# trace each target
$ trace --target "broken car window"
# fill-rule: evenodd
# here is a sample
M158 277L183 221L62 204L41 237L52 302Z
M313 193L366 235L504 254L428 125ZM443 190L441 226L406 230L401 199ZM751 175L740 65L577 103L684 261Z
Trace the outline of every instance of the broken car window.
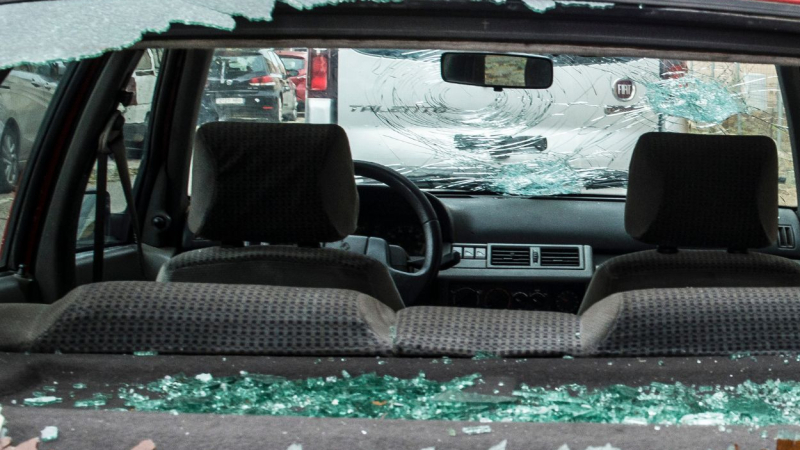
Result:
M554 61L554 81L551 89L496 89L443 82L440 65L442 50L363 49L305 49L308 69L302 90L296 89L297 104L305 114L295 119L286 115L289 99L273 100L279 96L256 80L255 68L219 83L219 69L212 64L201 114L201 123L216 120L297 121L340 124L348 133L354 159L378 162L401 172L424 189L520 196L586 195L625 196L630 155L640 135L649 132L670 132L769 136L777 142L780 162L779 186L781 206L797 206L791 148L782 93L774 65L672 60L647 58L544 55ZM263 92L261 103L253 95L254 86Z

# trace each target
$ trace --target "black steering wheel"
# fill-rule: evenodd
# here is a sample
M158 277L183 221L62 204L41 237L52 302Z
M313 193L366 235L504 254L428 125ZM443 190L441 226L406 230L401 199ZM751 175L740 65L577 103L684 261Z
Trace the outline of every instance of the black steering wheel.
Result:
M414 273L397 270L388 265L386 265L400 294L406 306L414 305L422 291L435 279L441 265L442 257L442 235L439 221L434 209L427 197L411 180L395 171L380 164L363 161L354 161L355 175L374 180L385 184L402 197L412 208L422 226L425 243L425 250L424 261L420 269Z

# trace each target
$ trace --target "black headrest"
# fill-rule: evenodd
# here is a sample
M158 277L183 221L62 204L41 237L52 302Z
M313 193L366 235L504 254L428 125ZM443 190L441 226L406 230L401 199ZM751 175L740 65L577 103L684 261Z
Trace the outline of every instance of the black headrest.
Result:
M336 125L285 124L217 122L203 125L197 132L194 154L191 206L188 221L190 230L200 237L227 242L250 241L276 243L308 243L336 241L354 232L358 216L358 197L348 139L343 129Z
M763 136L737 136L664 133L648 133L641 136L634 150L630 165L625 220L626 231L639 241L666 247L725 248L740 250L764 247L772 244L776 239L778 224L778 203L777 182L778 166L776 145L771 138Z

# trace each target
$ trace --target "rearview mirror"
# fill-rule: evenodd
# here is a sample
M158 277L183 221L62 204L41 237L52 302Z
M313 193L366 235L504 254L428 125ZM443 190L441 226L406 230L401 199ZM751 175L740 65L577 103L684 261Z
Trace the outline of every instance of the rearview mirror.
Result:
M550 59L542 57L538 57L502 54L464 53L443 53L441 59L441 75L444 81L452 83L488 87L492 87L498 90L505 88L546 89L552 85L553 79L553 65Z

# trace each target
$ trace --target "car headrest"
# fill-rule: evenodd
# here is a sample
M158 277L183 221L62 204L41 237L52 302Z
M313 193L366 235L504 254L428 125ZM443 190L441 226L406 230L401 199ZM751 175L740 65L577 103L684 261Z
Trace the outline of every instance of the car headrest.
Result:
M189 229L199 237L226 242L311 243L337 241L355 231L358 215L358 197L348 139L343 129L335 125L284 124L226 122L204 124L196 133L192 174L191 205L188 220Z
M771 138L763 136L700 135L669 133L647 133L640 137L633 153L630 165L625 220L626 231L637 240L664 247L721 248L740 250L769 246L775 241L778 227L778 199L777 186L778 166L776 145Z

